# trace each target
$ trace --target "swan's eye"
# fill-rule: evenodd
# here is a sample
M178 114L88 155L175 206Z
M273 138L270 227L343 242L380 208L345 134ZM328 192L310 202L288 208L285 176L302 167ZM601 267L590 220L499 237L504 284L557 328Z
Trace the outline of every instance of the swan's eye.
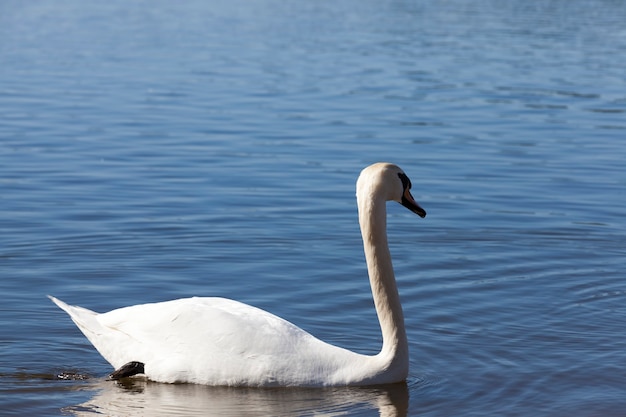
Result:
M409 189L409 191L412 187L412 185L410 179L403 173L398 173L398 175L402 182L403 188L404 190Z

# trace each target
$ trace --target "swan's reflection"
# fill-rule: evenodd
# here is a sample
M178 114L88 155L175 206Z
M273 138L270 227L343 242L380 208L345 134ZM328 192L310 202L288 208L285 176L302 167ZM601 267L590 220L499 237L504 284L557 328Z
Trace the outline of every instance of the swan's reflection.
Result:
M97 414L111 416L278 416L304 415L328 415L361 413L384 416L406 416L408 405L408 388L405 383L372 387L313 388L239 388L211 387L189 384L178 385L155 383L139 379L135 379L123 384L110 381L97 381L92 388L98 391L92 399L83 404L66 408L64 411L80 416Z

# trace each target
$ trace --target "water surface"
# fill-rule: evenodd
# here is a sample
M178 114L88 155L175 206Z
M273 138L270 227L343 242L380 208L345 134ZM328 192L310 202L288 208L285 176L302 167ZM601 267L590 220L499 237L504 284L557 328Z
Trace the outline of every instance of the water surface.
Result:
M626 402L626 286L624 282L626 119L626 4L618 1L351 1L187 1L80 2L75 0L22 2L9 0L0 4L0 228L0 409L3 415L304 415L342 413L350 415L622 415ZM415 197L430 214L423 221L395 204L389 205L389 237L410 340L411 368L408 383L387 387L310 390L244 390L137 382L121 386L103 379L111 369L46 294L99 311L193 295L231 297L274 312L329 342L371 355L380 349L380 335L369 291L356 216L353 185L361 168L380 159L398 163L413 181ZM57 375L81 375L86 379L60 379Z

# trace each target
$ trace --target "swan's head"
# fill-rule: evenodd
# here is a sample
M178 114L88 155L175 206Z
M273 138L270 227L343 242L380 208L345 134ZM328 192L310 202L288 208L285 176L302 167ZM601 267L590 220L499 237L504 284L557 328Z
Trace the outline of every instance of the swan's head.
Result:
M404 172L398 166L388 163L376 163L363 169L357 181L357 198L360 202L364 199L377 199L382 198L388 201L396 201L423 218L426 216L426 212L414 199L410 191L412 185L410 180Z

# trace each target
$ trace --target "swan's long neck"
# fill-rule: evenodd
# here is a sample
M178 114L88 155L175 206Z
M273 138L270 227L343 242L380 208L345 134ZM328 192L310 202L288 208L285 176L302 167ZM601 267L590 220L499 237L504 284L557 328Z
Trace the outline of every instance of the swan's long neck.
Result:
M383 346L380 355L388 364L390 371L404 373L408 368L408 346L402 309L396 283L387 239L386 224L386 201L382 198L375 197L359 198L359 221L363 239L364 249L373 297L382 332Z

